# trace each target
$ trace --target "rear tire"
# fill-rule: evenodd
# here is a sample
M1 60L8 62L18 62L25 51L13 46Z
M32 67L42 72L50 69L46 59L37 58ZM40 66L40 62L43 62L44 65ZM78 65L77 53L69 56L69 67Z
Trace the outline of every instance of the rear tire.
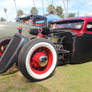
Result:
M24 46L21 50L18 57L18 66L23 75L29 80L32 81L38 81L43 80L51 76L51 75L54 71L56 67L57 63L57 55L56 50L53 44L49 41L45 39L35 39L31 40L26 44Z

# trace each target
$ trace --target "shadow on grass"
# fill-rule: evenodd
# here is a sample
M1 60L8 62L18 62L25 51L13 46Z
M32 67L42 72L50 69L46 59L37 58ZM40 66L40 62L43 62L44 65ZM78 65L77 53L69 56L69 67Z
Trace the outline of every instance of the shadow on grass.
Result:
M15 73L19 71L20 70L16 67L15 63L11 68L4 73L0 74L0 75L5 76L6 75L10 75Z

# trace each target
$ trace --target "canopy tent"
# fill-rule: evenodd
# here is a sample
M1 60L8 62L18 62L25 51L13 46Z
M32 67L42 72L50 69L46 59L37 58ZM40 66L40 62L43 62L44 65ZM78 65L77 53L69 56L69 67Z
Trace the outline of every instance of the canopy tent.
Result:
M60 17L59 16L54 14L49 14L51 15L46 16L48 22L52 22L60 19L62 18Z

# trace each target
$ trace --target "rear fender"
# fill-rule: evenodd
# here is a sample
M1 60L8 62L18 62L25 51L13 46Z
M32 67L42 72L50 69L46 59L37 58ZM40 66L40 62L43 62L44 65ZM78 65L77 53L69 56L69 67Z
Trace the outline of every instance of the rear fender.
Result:
M26 37L20 34L16 33L10 41L8 45L1 58L0 59L0 73L3 73L7 71L15 62L16 60L17 62L17 57L18 53L22 47L26 42L28 42L29 39Z

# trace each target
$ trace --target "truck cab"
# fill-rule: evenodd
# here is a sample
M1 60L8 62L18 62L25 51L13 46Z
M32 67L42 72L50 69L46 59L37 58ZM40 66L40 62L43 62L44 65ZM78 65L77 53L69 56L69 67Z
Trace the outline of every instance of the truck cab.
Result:
M77 32L75 33L79 36L83 34L84 32L88 33L92 33L91 29L92 31L92 25L91 27L92 23L92 17L81 17L79 18L69 18L60 20L53 22L52 27L52 29L57 30L70 30L74 32Z
M71 63L80 63L92 60L92 17L81 17L79 18L69 18L60 20L53 22L52 27L51 27L53 31L69 32L73 35L72 36L66 39L68 40L64 41L64 46L65 44L64 48L70 50L71 50L72 54L71 59ZM71 49L68 48L71 47Z

